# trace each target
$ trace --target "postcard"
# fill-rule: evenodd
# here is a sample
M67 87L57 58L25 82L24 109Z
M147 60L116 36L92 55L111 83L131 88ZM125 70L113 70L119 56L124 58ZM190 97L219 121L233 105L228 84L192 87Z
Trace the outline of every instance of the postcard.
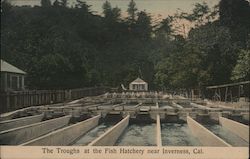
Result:
M250 38L250 0L92 0L1 0L1 58L0 127L0 159L163 159L249 159L249 142Z

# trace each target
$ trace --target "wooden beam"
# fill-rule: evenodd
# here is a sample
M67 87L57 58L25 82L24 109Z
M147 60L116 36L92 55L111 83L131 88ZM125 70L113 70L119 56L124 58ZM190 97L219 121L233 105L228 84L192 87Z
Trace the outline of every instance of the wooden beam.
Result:
M205 88L210 89L222 88L226 87L235 86L241 85L250 84L250 81L246 81L242 82L234 83L221 85L209 86Z

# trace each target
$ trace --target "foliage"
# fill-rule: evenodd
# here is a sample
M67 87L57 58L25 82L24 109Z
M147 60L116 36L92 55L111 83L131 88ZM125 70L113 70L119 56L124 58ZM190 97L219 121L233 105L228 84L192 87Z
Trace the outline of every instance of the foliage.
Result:
M175 89L182 88L189 89L202 86L232 82L232 80L247 80L249 76L249 50L250 42L249 37L250 33L249 26L249 3L245 0L236 0L241 1L238 5L235 0L221 0L217 8L209 8L206 3L196 4L191 14L181 13L177 16L168 16L153 27L151 15L145 11L138 11L135 2L131 0L128 7L128 18L122 18L121 11L118 7L113 7L107 0L103 5L103 16L93 14L89 5L85 2L78 0L76 6L69 8L66 0L55 0L52 6L49 0L41 0L42 6L29 7L25 6L21 7L12 6L5 0L1 2L1 17L1 58L19 67L28 73L26 80L30 89L50 89L73 88L103 85L116 87L122 84L128 85L131 81L140 76L148 82L151 89ZM178 34L175 23L177 19L190 21L194 26L186 35Z
M41 0L41 6L44 7L50 7L51 5L51 1L49 0Z
M106 1L103 5L103 12L104 16L108 22L117 21L120 19L121 15L121 11L118 7L112 8L111 4L109 3L111 2Z
M250 78L250 50L241 50L241 51L238 58L237 63L233 70L232 75L232 80L238 81L241 80L249 80Z
M138 10L136 6L136 2L135 4L134 0L131 0L128 6L127 13L128 11L129 18L128 18L130 23L134 23L135 22L136 14L137 10Z

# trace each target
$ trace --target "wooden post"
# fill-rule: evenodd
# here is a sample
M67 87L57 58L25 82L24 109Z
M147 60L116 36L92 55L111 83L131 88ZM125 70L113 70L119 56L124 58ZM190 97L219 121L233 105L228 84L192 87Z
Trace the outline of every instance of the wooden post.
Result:
M232 90L230 90L230 94L231 102L233 102Z
M4 89L3 87L4 91L7 91L8 87L7 74L8 73L3 73L5 79L4 80Z
M241 90L240 86L241 88L241 85L239 85L238 88L238 102L240 100Z
M34 95L34 105L37 105L37 92L35 90Z
M17 109L18 107L17 101L18 99L17 100L18 95L16 94L14 94L14 106L11 108L15 108L13 110Z
M219 87L219 99L221 102L221 91Z
M5 112L6 110L7 112L10 107L10 93L8 91L6 94L7 101L6 99L6 109Z
M227 102L227 98L228 94L227 95L228 91L228 87L226 87L225 96L225 102Z
M41 95L42 97L40 90L38 93L38 105L42 104L41 103Z

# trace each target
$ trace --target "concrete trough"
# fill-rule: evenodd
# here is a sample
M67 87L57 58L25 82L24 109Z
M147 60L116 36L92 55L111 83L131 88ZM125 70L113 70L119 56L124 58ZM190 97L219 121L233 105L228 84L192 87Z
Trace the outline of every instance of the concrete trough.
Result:
M125 118L118 123L103 134L99 137L90 143L88 146L113 146L126 128L128 126L129 122L130 115L127 115Z
M190 103L191 106L197 108L206 110L210 110L213 109L206 106L201 105L194 103Z
M174 102L172 102L172 105L177 108L182 109L183 109L183 106L180 105Z
M165 122L175 123L180 121L178 113L166 113L165 116Z
M186 98L182 98L184 99L172 99L172 102L182 105L190 105L190 100Z
M141 106L139 110L141 111L139 112L149 112L151 108L149 107L151 106Z
M229 119L223 117L219 117L219 122L222 127L224 127L235 134L243 139L249 143L249 126L243 124Z
M131 123L135 124L139 124L144 123L144 124L149 123L153 123L151 122L155 123L156 121L156 114L153 114L149 112L138 112L135 114L134 115L135 118L131 118L130 123L133 124Z
M57 110L62 110L66 108L67 109L68 108L72 108L82 106L82 104L66 104L62 105L54 106L49 106L50 109Z
M160 108L164 108L166 110L170 110L174 109L173 106L164 106Z
M210 120L214 120L213 121L218 123L219 121L219 117L220 117L222 113L218 112L220 113L216 112L210 112L208 113L209 115Z
M242 118L242 114L233 112L234 113L230 113L227 118L233 120L233 121L242 122L243 121Z
M156 126L156 138L157 146L162 146L161 131L161 127L160 116L158 113L157 115L156 119L157 117L156 121L157 125Z
M114 105L101 105L97 107L98 110L109 111L113 110L112 106Z
M55 131L40 137L30 141L23 144L21 145L24 146L64 146L68 145L72 143L78 138L87 132L91 129L97 126L99 122L100 116L101 115L96 115L98 116L93 117L78 123L72 125Z
M115 110L115 108L120 107L125 105L125 102L121 103L120 103L112 106L112 110Z
M249 112L247 113L241 113L242 117L242 119L248 123L249 123Z
M134 111L139 110L142 104L143 103L140 103L134 106L124 106L124 110L129 110Z
M70 115L68 116L66 116L49 120L37 123L24 126L0 132L0 144L3 145L16 145L21 144L28 141L38 137L45 134L62 127L68 124L71 117Z
M17 115L26 111L33 110L37 107L31 106L33 107L30 107L24 108L9 112L1 114L0 115L0 121L9 120L13 119L13 117L17 116Z
M41 109L39 110L47 109L47 107L60 106L64 104L62 103L58 103L56 104L45 105L37 106L31 106L24 108L19 109L9 112L1 114L0 115L0 121L9 120L10 120L16 117L17 115L18 117L20 113L21 114L25 113L29 111L37 110Z
M121 112L117 111L113 111L109 112L105 115L103 115L103 118L100 118L105 122L110 122L111 123L115 121L116 122L118 122L122 120L123 119L123 115L125 115Z
M207 114L200 113L196 114L196 118L195 116L196 121L200 122L201 123L211 123L212 121L210 117L210 114L206 113Z
M226 147L231 147L231 145L226 142L225 141L214 134L206 128L197 122L193 119L191 117L187 116L187 123L189 128L194 136L198 138L200 142L203 146L209 146Z
M14 119L2 121L0 121L0 131L2 131L15 128L23 126L32 124L42 121L42 120L44 116L44 114L40 114L38 115L31 116L20 118Z

